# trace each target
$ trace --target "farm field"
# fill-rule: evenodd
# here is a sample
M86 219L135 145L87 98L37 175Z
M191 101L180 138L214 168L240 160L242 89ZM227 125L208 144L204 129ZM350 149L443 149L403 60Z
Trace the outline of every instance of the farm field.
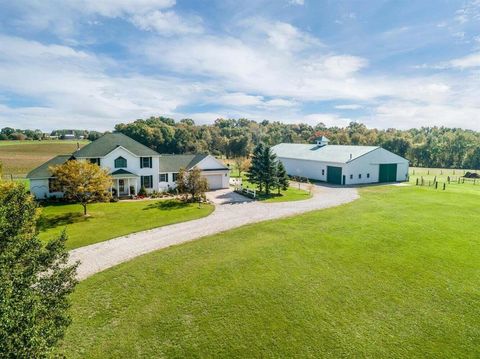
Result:
M386 185L362 188L359 200L343 206L284 219L246 226L220 234L145 255L96 275L80 283L73 296L72 321L61 351L72 358L195 357L478 357L480 337L478 299L480 295L480 243L478 239L478 219L480 215L480 192L460 191L434 191L427 187Z
M77 147L77 142L82 146L89 142L84 140L80 141L0 141L0 160L3 164L3 174L6 179L12 176L15 178L24 178L28 172L53 157L60 154L66 154L74 152Z
M462 177L468 172L480 174L480 171L461 169L422 168L412 167L409 171L410 179L411 184L415 185L418 179L420 185L423 177L424 182L424 187L429 188L430 183L430 189L439 191L443 191L443 185L445 182L445 190L465 193L468 192L476 192L480 193L480 179L471 179ZM434 186L434 181L438 181L438 187L436 190Z
M72 249L140 231L195 219L209 215L214 209L213 205L203 203L200 209L197 204L188 204L174 200L146 200L144 201L125 201L114 203L97 203L88 205L89 217L83 217L83 208L78 204L64 204L48 205L41 208L41 214L39 222L39 238L44 241L51 239L59 235L66 227L68 236L67 245L68 249Z

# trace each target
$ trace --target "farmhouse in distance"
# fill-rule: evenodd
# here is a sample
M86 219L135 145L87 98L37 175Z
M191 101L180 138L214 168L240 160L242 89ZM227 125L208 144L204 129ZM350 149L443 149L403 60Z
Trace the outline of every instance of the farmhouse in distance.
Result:
M52 196L59 197L63 196L54 179L50 170L51 166L60 165L71 159L89 161L109 170L113 180L112 192L118 197L124 197L137 194L143 186L147 192L160 191L166 191L176 187L177 174L181 168L188 170L195 168L201 169L201 175L206 178L210 189L228 188L229 182L229 168L214 157L207 154L179 155L162 155L148 147L121 133L108 133L71 154L57 156L31 171L27 176L30 181L30 188L33 195L38 199L42 199Z
M311 179L339 185L350 185L404 181L408 181L408 174L409 164L408 160L382 148L377 146L329 145L329 139L323 136L317 139L316 144L302 144L282 143L275 146L271 149L283 163L287 172L291 176L305 177Z

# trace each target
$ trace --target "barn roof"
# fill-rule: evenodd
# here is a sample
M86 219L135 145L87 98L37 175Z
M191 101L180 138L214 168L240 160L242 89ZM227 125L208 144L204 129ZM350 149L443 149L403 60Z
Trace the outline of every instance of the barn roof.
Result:
M379 148L378 146L365 146L343 145L331 145L319 146L315 144L303 144L281 143L272 148L273 152L280 158L285 158L309 160L324 162L343 163L347 163L352 161L359 157Z

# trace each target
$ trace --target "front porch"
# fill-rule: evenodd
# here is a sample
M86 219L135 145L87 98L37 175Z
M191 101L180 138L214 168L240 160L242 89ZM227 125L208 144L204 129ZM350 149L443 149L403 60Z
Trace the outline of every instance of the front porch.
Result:
M111 174L113 181L111 189L112 194L118 198L123 197L127 197L138 194L139 186L139 176L132 173L128 171L122 169L116 171Z

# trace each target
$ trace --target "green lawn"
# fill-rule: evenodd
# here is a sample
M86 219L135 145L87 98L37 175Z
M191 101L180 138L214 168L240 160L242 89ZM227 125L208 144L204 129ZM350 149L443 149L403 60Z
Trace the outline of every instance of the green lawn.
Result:
M67 247L71 249L103 241L127 234L175 223L191 220L206 216L212 212L214 208L211 204L202 204L200 209L197 204L187 204L174 200L147 200L140 201L109 203L96 203L88 206L89 217L83 217L83 206L76 204L67 204L50 205L43 207L39 223L40 239L45 241L59 235L63 229L67 229L68 236Z
M279 357L339 357L402 358L421 357L442 358L480 357L480 248L478 219L480 215L480 192L436 191L414 186L376 186L363 188L359 200L343 206L285 219L251 225L146 255L98 274L82 282L73 296L73 323L68 331L62 350L70 358L199 357Z
M242 183L245 188L257 189L257 198L258 200L270 203L271 202L282 202L303 200L311 198L310 192L299 188L296 186L291 186L285 191L281 191L280 195L276 189L272 191L268 196L263 192L258 192L258 188L256 185L252 184L247 180L246 176L243 176Z

